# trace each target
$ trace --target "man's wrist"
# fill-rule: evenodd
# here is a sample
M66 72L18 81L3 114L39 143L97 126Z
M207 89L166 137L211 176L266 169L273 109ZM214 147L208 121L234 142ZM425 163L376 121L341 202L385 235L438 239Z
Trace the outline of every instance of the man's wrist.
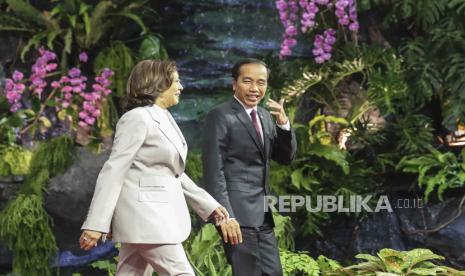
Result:
M288 118L286 122L287 123L281 124L279 124L278 121L276 122L278 127L284 130L289 131L290 129L290 122Z

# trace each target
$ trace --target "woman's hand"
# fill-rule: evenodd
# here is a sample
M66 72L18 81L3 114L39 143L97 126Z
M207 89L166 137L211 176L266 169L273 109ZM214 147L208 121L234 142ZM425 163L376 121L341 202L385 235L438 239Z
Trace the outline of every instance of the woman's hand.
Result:
M93 247L97 246L97 243L100 238L101 238L102 234L103 233L95 231L89 230L84 230L79 240L80 247L85 250L88 250L92 248Z
M217 226L223 223L224 222L228 221L229 217L229 213L227 211L223 206L219 206L219 207L215 209L211 215L210 214L209 219L212 219L214 222L216 226Z

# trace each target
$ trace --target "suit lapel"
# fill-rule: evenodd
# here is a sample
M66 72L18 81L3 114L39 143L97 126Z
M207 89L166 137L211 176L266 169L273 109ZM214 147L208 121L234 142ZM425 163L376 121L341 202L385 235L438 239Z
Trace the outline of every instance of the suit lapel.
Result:
M267 158L267 156L270 151L270 146L268 136L269 138L271 134L270 123L269 117L263 114L265 112L261 107L257 108L263 131L264 151L265 158Z
M181 149L182 149L180 153L184 163L187 155L187 144L185 138L182 133L173 117L172 117L171 113L169 113L167 114L171 123L173 127L177 133L179 138L180 138L181 144L182 142ZM179 149L178 150L179 152Z
M184 146L185 140L183 136L179 134L180 130L178 129L176 124L173 125L166 118L166 115L161 113L162 111L156 109L158 108L151 106L153 107L146 107L146 110L148 110L153 120L156 121L160 130L176 149L181 157L184 165L187 153L187 146ZM179 139L174 138L178 135Z
M259 149L263 157L265 157L264 152L263 146L261 142L257 136L255 129L249 116L246 112L242 106L237 100L233 98L231 101L232 107L235 111L235 113L240 122L242 123L247 130L248 134L249 134L256 145ZM263 125L262 123L262 127L263 129Z

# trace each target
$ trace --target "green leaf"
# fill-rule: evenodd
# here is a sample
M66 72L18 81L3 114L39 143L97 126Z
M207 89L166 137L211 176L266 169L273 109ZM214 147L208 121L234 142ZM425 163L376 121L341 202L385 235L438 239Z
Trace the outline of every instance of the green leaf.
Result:
M149 35L151 36L146 36L142 42L139 49L139 55L141 60L152 59L160 60L164 60L168 58L168 55L165 48L162 45L160 38L154 35Z
M84 49L88 49L92 46L96 44L105 33L108 29L110 27L106 24L105 19L108 15L107 11L111 8L113 2L109 1L100 1L95 7L90 18L90 24L89 33L86 37L84 45L79 46Z
M29 24L16 15L12 13L4 12L0 12L0 31L11 31L24 32L33 33L37 32L36 28L30 24Z
M25 61L25 56L32 46L34 46L34 48L39 48L39 44L43 38L46 38L48 34L45 30L44 32L41 32L31 37L21 51L20 56L21 60L24 61Z
M61 35L62 30L60 29L56 30L54 30L49 33L48 32L47 39L47 47L52 50L53 50L53 43L56 38L60 33Z
M462 14L465 10L465 1L461 0L449 0L448 3L448 7L460 14L461 12Z
M27 2L22 0L8 0L6 1L10 9L11 9L19 14L23 17L28 19L39 25L46 26L48 25L48 23L44 16L42 12Z
M334 162L335 164L339 166L346 175L348 174L350 169L348 161L346 159L346 152L341 150L335 146L331 145L323 145L315 143L314 143L309 146L309 154L318 156Z
M113 41L111 46L106 48L100 52L96 58L94 63L94 67L95 73L99 73L103 68L107 67L114 71L114 75L112 78L112 85L109 87L114 91L114 95L121 97L125 95L126 83L128 77L131 71L134 66L134 60L132 56L131 51L123 42L119 41Z
M80 4L79 14L83 16L82 17L84 22L86 36L88 36L90 34L91 30L91 24L89 15L88 11L90 6L82 2Z
M18 113L14 113L9 119L8 122L10 126L15 127L21 127L23 124L23 120L22 116Z
M56 101L54 100L49 100L45 102L45 105L52 107L56 107L58 105Z
M119 13L110 13L107 15L114 16L123 16L131 19L135 22L140 26L142 30L142 34L144 34L148 33L148 30L146 26L143 22L141 18L137 15L133 13L127 12L121 12Z
M71 28L68 28L66 33L64 37L64 46L63 51L66 53L70 54L71 52L72 41L72 36L73 32Z

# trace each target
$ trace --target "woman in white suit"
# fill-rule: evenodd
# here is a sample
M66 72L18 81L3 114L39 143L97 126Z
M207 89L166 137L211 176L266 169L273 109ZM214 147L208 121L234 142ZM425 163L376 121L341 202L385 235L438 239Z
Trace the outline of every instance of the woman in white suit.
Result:
M175 63L170 61L145 60L138 63L132 71L127 83L127 94L124 105L125 113L118 122L111 154L98 176L94 193L87 217L82 227L83 232L80 238L80 247L86 250L94 247L103 234L111 232L113 240L122 244L120 249L117 275L151 275L153 269L161 275L194 275L181 244L190 234L191 224L187 204L205 221L212 219L219 223L228 219L228 212L205 191L197 186L184 172L187 152L187 144L179 128L167 108L177 104L182 88Z

